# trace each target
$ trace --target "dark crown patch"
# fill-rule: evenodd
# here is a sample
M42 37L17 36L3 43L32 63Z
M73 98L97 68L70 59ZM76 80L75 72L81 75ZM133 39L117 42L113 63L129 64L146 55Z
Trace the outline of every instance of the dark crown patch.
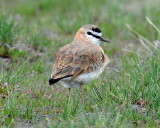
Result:
M99 33L101 33L101 30L98 28L92 28L93 31Z

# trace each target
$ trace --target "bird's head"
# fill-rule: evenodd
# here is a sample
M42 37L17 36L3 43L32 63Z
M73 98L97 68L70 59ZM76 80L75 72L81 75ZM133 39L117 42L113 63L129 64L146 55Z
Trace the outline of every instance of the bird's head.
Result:
M93 43L99 46L101 41L105 42L110 43L110 41L102 37L102 33L100 29L96 26L94 25L89 25L91 24L87 25L86 25L80 28L77 33L75 37L75 40L80 40L78 39L83 40L87 42Z

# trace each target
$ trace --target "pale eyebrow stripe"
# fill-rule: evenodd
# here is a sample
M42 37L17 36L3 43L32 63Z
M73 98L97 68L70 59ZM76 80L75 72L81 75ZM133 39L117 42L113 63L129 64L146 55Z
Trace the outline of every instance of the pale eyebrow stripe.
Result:
M87 32L88 35L92 35L94 37L98 39L100 39L100 36L95 35L92 33L91 32Z

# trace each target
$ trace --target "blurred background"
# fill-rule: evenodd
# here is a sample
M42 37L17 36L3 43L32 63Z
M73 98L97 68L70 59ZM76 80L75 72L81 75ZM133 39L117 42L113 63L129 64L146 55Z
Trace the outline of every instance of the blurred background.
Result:
M2 28L0 32L1 36L0 41L0 54L4 56L11 56L12 53L12 60L16 59L14 53L17 52L16 56L24 56L21 58L25 58L25 54L33 53L34 56L36 52L39 56L43 50L43 55L45 54L50 57L52 61L54 60L53 56L57 50L65 44L70 43L73 39L78 29L84 25L89 24L94 24L98 26L102 31L104 37L111 40L111 44L106 44L102 43L102 46L107 53L111 56L117 55L121 50L129 44L137 41L133 40L129 34L126 24L128 24L136 31L141 34L150 38L155 38L156 34L149 28L145 17L148 16L159 28L160 22L159 17L160 11L159 7L160 0L140 0L142 1L136 0L111 0L113 1L105 0L91 0L93 1L79 0L76 1L72 0L67 0L63 1L59 0L0 0L0 8L1 16L0 21ZM14 48L18 50L14 52L9 51ZM134 44L137 48L139 44L135 43ZM153 34L150 37L150 31ZM20 51L21 55L18 54ZM5 27L5 22L7 22Z
M18 35L18 40L21 40L20 37L24 40L20 42L25 43L26 41L28 45L36 45L36 41L33 41L32 36L39 36L42 38L46 38L51 41L52 44L56 42L56 47L62 46L67 43L71 42L75 34L80 27L87 24L94 24L100 27L103 33L104 37L108 38L113 42L108 46L106 46L110 51L111 49L113 54L127 43L130 43L130 36L127 29L125 25L129 24L137 31L141 34L146 35L150 33L145 29L147 25L145 17L148 16L156 25L160 25L159 16L160 12L159 5L159 0L128 0L111 0L113 1L105 0L91 0L93 1L79 0L76 1L72 0L63 0L65 1L57 0L0 0L0 7L1 13L5 12L7 16L8 15L12 15L14 22L16 22L17 26L23 27L23 29ZM50 43L43 41L40 43L39 41L38 45L47 45ZM27 42L28 39L32 40ZM22 38L23 35L26 38ZM44 46L37 46L42 47Z

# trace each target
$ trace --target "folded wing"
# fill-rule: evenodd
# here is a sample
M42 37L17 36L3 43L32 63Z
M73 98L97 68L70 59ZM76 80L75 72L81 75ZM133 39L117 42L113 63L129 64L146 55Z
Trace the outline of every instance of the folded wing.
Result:
M78 45L74 43L71 43L62 48L56 55L56 58L55 63L53 69L54 70L52 74L51 75L50 83L52 84L55 83L64 78L72 76L73 79L82 74L83 73L88 73L94 71L99 68L103 66L104 58L105 60L104 56L103 51L97 46L85 43L85 44ZM88 45L90 46L87 46Z

